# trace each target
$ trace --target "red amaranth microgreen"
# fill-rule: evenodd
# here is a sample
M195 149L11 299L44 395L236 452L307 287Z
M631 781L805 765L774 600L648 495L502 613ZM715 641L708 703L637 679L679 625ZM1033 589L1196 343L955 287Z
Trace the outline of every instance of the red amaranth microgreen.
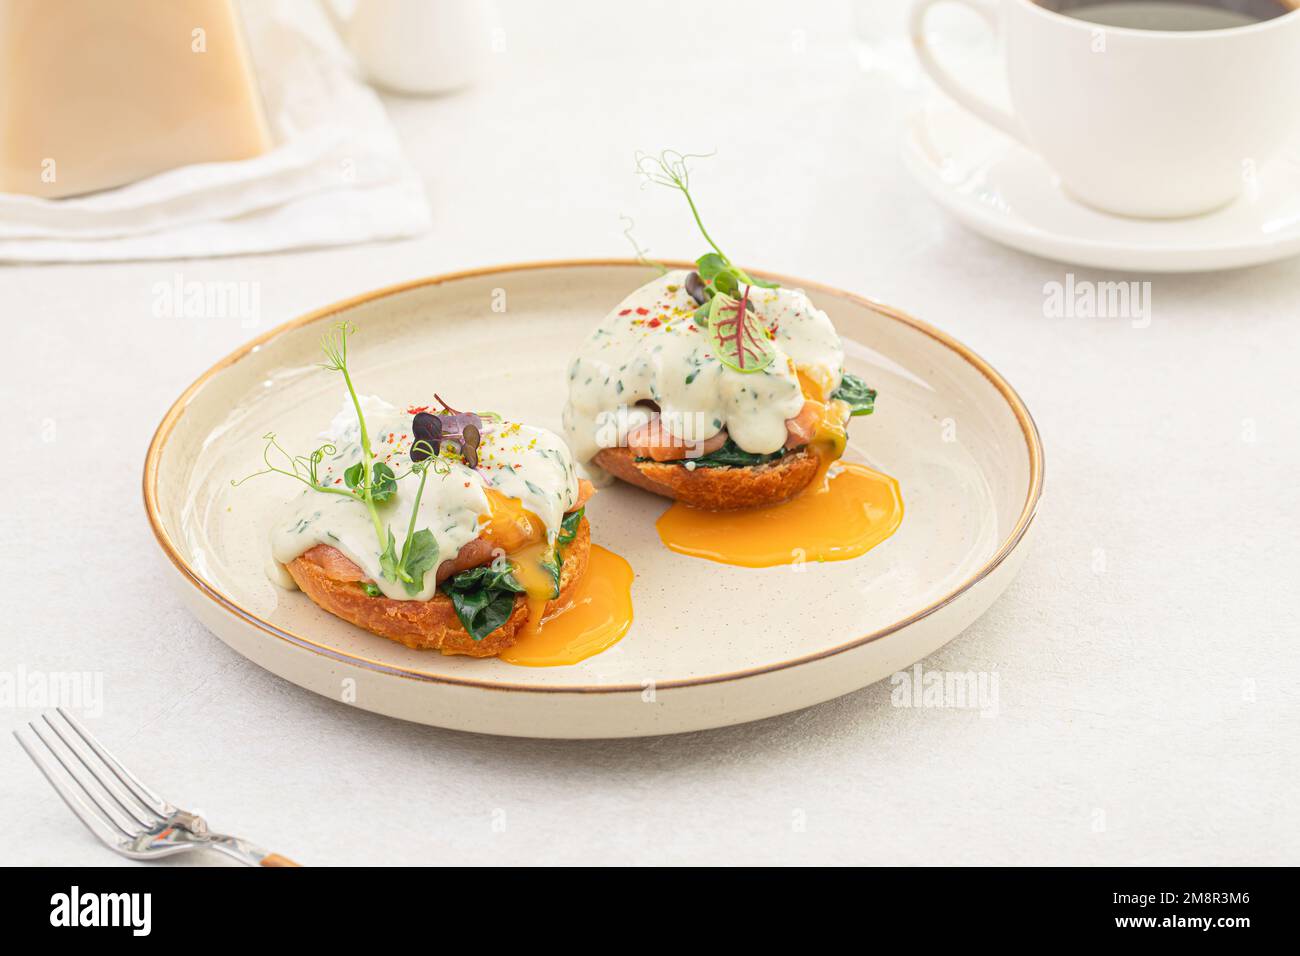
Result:
M739 299L718 292L709 302L708 329L711 343L719 360L729 368L742 373L758 372L771 365L776 355L768 330L749 307L750 286L746 285Z

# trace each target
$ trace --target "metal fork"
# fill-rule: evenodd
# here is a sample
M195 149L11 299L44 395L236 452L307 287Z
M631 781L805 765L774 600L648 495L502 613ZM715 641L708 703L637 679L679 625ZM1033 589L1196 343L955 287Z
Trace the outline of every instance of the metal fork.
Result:
M41 716L45 728L33 720L26 725L45 750L14 730L15 738L70 809L100 841L119 854L132 859L150 861L198 850L213 849L250 866L299 866L285 857L265 851L239 838L211 832L202 817L177 808L154 793L119 762L61 706L54 711L63 719L56 722L49 711ZM62 774L47 757L52 756L63 770ZM56 745L51 733L63 744Z

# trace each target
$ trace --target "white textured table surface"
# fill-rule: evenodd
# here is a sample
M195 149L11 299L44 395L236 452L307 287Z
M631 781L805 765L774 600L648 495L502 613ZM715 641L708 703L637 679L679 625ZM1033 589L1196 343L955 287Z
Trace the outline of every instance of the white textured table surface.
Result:
M425 173L436 229L419 241L217 261L0 269L4 308L3 441L10 476L2 510L3 673L102 673L103 715L86 720L134 769L175 801L207 811L214 823L311 864L540 862L1293 863L1300 859L1297 578L1300 573L1300 405L1294 395L1300 343L1300 261L1204 277L1123 276L1152 281L1152 321L1044 318L1045 282L1112 277L1016 254L962 230L928 202L899 164L896 124L920 94L889 71L863 70L847 5L784 5L762 16L745 6L572 5L548 18L512 2L502 12L505 45L489 81L453 98L387 100L409 155ZM230 319L156 319L150 310L157 281L258 282L262 329L327 302L410 277L505 261L628 254L617 215L634 215L640 241L661 257L695 256L701 245L674 195L639 191L630 170L634 149L719 149L695 179L712 228L739 260L859 291L945 328L990 360L1024 396L1047 442L1047 488L1034 554L995 608L925 666L998 675L998 712L892 708L888 683L785 717L713 732L622 742L553 742L488 738L399 723L314 696L249 664L200 627L166 588L138 494L142 456L158 418L190 380L255 332ZM0 744L0 863L117 863L81 830L11 740ZM36 713L8 703L0 712L6 730Z

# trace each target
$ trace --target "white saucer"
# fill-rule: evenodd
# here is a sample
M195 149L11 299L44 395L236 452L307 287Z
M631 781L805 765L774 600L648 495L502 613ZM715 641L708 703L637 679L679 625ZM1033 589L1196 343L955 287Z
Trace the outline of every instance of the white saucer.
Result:
M1038 156L951 104L936 101L907 119L902 154L910 171L936 201L972 229L1009 246L1039 256L1080 265L1133 271L1184 272L1236 268L1269 262L1300 254L1300 157L1290 153L1263 167L1239 199L1218 211L1182 220L1138 220L1109 215L1079 203L1062 190L1057 176Z

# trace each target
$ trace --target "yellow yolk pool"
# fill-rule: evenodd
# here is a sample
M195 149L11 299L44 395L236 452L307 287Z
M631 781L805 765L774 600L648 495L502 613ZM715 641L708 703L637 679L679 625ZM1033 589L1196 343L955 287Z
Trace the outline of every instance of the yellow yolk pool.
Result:
M673 551L718 562L748 567L768 567L816 561L844 560L858 557L890 537L901 524L904 508L897 480L860 464L839 462L822 469L815 480L798 497L778 505L728 512L704 511L675 502L655 524L663 543Z
M808 446L821 460L817 475L797 497L781 504L731 512L706 511L675 502L655 523L662 542L672 551L727 564L749 567L767 567L815 561L845 560L860 556L890 537L902 523L903 505L898 481L864 465L839 461L847 445L848 408L843 402L829 398L831 383L800 368L796 373L806 399L817 404L818 417Z
M587 572L575 586L570 599L562 608L544 617L539 616L539 606L543 608L548 598L542 598L538 604L531 594L531 586L517 569L517 578L529 591L530 623L517 643L500 654L500 659L509 663L526 666L557 666L574 664L608 649L626 634L632 622L631 586L634 573L626 560L594 543L590 549ZM521 568L523 562L516 561L516 568Z
M483 535L509 556L515 578L524 589L530 617L517 643L499 655L501 661L526 666L559 666L573 664L606 650L626 634L632 622L631 585L634 572L623 558L594 544L590 548L587 570L562 608L545 615L546 605L554 598L554 576L544 565L551 557L543 522L517 502L489 489L487 493L491 513L483 519Z

